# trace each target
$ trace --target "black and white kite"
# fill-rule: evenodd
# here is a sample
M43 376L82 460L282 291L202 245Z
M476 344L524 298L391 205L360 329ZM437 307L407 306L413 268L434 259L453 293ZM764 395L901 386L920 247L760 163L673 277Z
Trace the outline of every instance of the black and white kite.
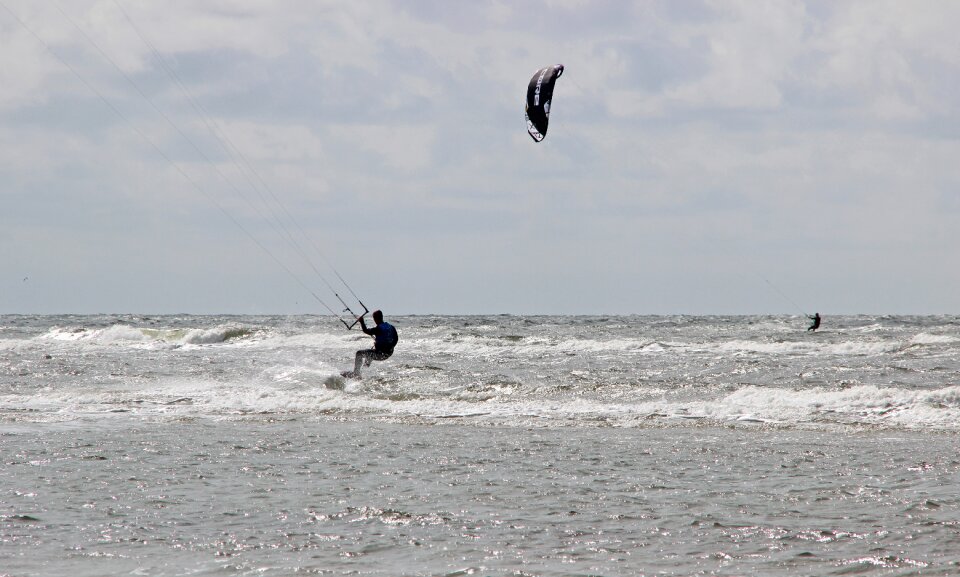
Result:
M547 130L554 87L556 80L563 74L564 67L561 63L540 69L533 75L528 86L526 104L526 116L528 131L534 141L539 142L545 138Z

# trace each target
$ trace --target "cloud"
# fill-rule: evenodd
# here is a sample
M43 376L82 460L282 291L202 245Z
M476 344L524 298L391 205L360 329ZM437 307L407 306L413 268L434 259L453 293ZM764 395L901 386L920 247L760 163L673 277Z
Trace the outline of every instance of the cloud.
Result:
M958 52L949 48L960 13L960 7L948 3L924 2L908 5L892 2L838 5L822 25L816 48L823 54L823 65L814 79L821 90L852 102L854 106L865 105L866 111L880 120L914 120L956 111L956 104L942 97L950 90L956 89L958 80L955 75L944 75L933 71L958 67Z
M209 305L194 287L247 286L223 306L247 306L283 279L288 285L260 309L290 309L289 295L301 287L256 246L261 243L297 275L305 267L269 219L274 210L289 211L358 286L367 286L393 310L445 311L591 312L593 290L618 309L640 312L757 312L743 265L794 279L827 304L854 306L865 285L885 288L875 304L899 310L946 310L957 305L955 267L943 267L956 243L957 74L960 61L953 36L960 9L940 2L646 2L404 2L120 1L92 0L55 4L5 0L42 42L0 9L0 167L4 172L4 241L31 239L3 253L53 272L67 266L75 281L64 303L31 301L34 308L106 310L112 301L152 310L197 310ZM534 69L563 62L548 138L534 145L524 131L522 94ZM231 161L207 125L225 132L284 206L268 208L253 176ZM107 270L110 256L140 295L103 295L83 289ZM930 274L924 303L911 302L908 278L889 274L889 263ZM83 35L92 38L150 99L146 101ZM370 261L375 259L402 290L383 289ZM65 60L84 80L78 80L44 46ZM0 309L17 310L18 303L0 300ZM56 244L70 244L68 259Z
M378 160L374 160L375 164L383 163L390 168L405 170L418 170L431 165L432 147L435 137L435 132L431 127L394 125L387 127L373 125L369 126L350 125L331 128L330 133L337 142L368 150L376 153Z

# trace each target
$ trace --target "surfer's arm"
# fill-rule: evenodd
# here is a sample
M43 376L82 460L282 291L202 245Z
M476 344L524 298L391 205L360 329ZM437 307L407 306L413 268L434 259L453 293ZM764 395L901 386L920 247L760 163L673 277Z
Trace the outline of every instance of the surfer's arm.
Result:
M366 334L373 336L375 336L377 331L377 327L369 328L365 325L364 316L360 316L359 320L362 331Z

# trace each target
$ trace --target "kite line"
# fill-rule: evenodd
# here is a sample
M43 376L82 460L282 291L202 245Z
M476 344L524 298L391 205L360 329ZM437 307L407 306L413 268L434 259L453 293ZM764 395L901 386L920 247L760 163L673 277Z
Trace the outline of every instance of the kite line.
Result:
M339 313L330 306L301 278L240 221L231 214L217 198L203 187L192 177L108 98L81 74L79 70L61 56L28 24L0 0L0 6L50 54L75 76L84 86L94 94L194 188L208 199L216 208L325 309L349 329L354 327L361 316L369 311L353 289L313 242L299 223L239 149L216 124L203 107L199 104L173 69L168 66L160 53L135 24L127 12L114 0L115 4L140 39L197 112L206 127L257 196L268 214L250 199L172 119L162 111L135 81L63 9L58 2L53 2L61 15L72 24L91 46L122 75L141 97L214 171L261 219L268 223L275 233L292 248L344 307ZM324 262L363 310L361 314L357 314L316 266L290 228L294 228ZM349 313L350 322L343 318L342 313Z

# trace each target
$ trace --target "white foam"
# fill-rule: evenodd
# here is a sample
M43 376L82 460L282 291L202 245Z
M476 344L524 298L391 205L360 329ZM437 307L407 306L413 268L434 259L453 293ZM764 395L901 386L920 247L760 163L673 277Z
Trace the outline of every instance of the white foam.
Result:
M902 344L898 342L877 342L846 340L836 342L806 341L776 341L770 342L746 340L735 340L722 343L704 345L705 350L714 350L720 353L737 353L746 352L770 355L826 355L849 356L863 356L876 355L896 351L902 348Z
M25 348L22 357L12 356L17 394L0 398L1 407L63 416L120 411L143 414L211 416L289 413L308 415L374 415L400 419L471 417L518 425L530 421L574 424L602 421L618 426L645 426L658 422L775 423L786 426L845 424L930 429L960 429L960 392L954 383L943 383L943 362L929 359L928 351L949 355L960 338L951 334L951 326L932 326L925 332L901 330L893 334L845 332L748 336L754 325L744 330L660 331L655 341L633 332L622 338L604 332L549 330L531 334L494 326L451 332L449 326L401 329L402 353L387 363L374 365L363 381L345 381L338 376L343 364L352 364L354 350L371 346L368 335L331 326L266 328L225 317L191 328L143 328L120 323L102 328L54 327L41 336L0 347ZM888 386L864 385L890 374L899 381ZM758 382L798 384L798 388L754 386ZM796 381L797 372L816 376ZM175 318L170 324L181 326L186 322Z
M693 403L689 407L700 414L720 420L732 419L745 414L756 415L762 419L784 423L804 423L830 421L848 424L881 425L911 428L931 428L960 429L960 387L950 386L935 390L908 390L891 387L879 387L871 385L859 385L841 389L816 388L804 390L779 389L750 386L741 388L727 396L712 402Z
M658 421L708 421L720 423L774 423L785 426L857 425L930 430L960 430L960 386L952 385L933 390L918 390L862 385L842 389L819 387L805 390L744 386L722 396L699 395L697 399L683 399L674 394L652 393L643 398L610 400L573 397L550 400L513 386L486 388L482 394L457 389L450 394L376 393L382 385L377 380L343 381L332 368L319 363L313 366L271 370L248 382L224 382L206 379L170 379L153 383L147 388L138 383L104 385L77 390L65 389L39 391L31 395L1 395L0 404L8 409L68 416L118 412L174 416L219 416L286 413L305 414L383 415L399 418L442 418L474 416L509 424L523 424L523 419L536 419L540 422L603 422L621 426L648 426Z
M939 344L948 344L960 342L960 338L949 335L940 335L924 333L919 333L910 339L910 344L925 345L930 344L934 345Z
M138 327L122 324L117 324L104 328L91 329L75 327L54 327L44 334L35 338L39 340L107 345L158 342L173 344L215 344L248 337L254 334L254 330L235 324L224 324L208 328L183 329L171 328L163 329Z
M216 327L207 329L191 329L181 336L179 340L187 344L207 344L222 343L233 338L241 338L251 334L250 330L237 325L221 325Z

